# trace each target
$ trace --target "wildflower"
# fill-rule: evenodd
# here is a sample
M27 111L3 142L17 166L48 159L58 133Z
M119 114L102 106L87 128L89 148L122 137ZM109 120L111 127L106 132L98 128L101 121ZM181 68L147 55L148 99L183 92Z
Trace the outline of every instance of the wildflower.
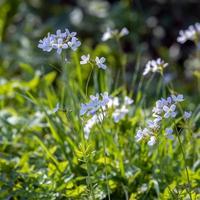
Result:
M80 113L81 116L87 113L87 115L94 115L100 108L105 109L105 107L108 103L110 101L110 97L109 97L107 92L102 93L104 94L101 93L99 96L99 94L96 94L96 96L91 95L90 98L90 102L86 104L81 104L81 108ZM100 100L100 95L101 95L102 98Z
M173 140L174 138L173 134L172 136L173 130L172 128L166 128L165 131L165 136L169 139Z
M106 41L112 38L116 37L120 38L124 36L129 34L129 31L126 27L122 28L120 32L118 31L120 30L110 30L112 29L108 27L106 31L103 35L102 37L102 41Z
M144 76L148 74L150 72L154 72L152 73L157 72L158 72L162 73L163 69L167 67L168 65L168 63L166 63L162 60L161 59L161 58L156 59L158 60L152 60L148 61L148 62L145 67L143 74Z
M90 59L90 55L89 54L87 55L82 55L81 57L82 61L81 59L80 64L82 64L83 65L88 63Z
M172 98L175 103L184 101L183 95L181 94L180 94L176 96L175 95L171 95Z
M60 109L60 105L61 104L57 103L55 108L53 109L53 113L59 112L57 111Z
M151 136L149 141L146 143L150 146L153 146L156 142L156 137L155 136Z
M168 107L169 106L164 105L163 108L164 112L165 110L164 118L169 118L170 117L175 118L177 113L175 112L176 108L176 106L177 105L173 104L172 105Z
M119 122L122 118L123 119L128 112L128 110L124 104L120 109L116 109L113 113L112 115L115 123Z
M183 30L182 29L179 33L179 37L178 35L177 42L178 42L182 44L186 42L188 40L194 41L199 37L200 33L200 23L196 23L193 25L191 25L187 28L189 29Z
M95 61L97 66L100 68L104 69L104 70L108 67L104 64L106 59L104 57L98 58L100 57L96 57Z
M74 32L70 33L68 29L65 29L65 32L62 33L61 30L57 30L56 33L57 34L52 34L48 33L47 37L45 37L41 40L39 40L38 48L40 48L44 51L50 52L52 49L56 49L57 53L60 54L63 52L61 51L70 47L74 52L81 44L81 43L76 36L76 32Z
M119 34L120 37L122 37L129 34L129 30L125 27L123 28L122 29Z
M147 125L148 123L148 127L151 129L155 129L154 130L159 128L160 127L158 123L159 121L156 120L152 121L153 120L148 120Z
M191 117L192 113L193 112L189 112L185 111L184 114L184 116L183 116L185 120L187 120Z
M126 95L124 101L125 105L131 105L134 101L130 98L127 96Z
M111 107L115 108L115 107L119 106L119 98L118 97L114 97L113 99L112 97L108 103L108 107L111 108Z
M104 115L100 113L100 114L92 116L92 118L90 118L87 122L84 127L84 132L86 140L87 139L89 138L89 134L90 134L92 128L95 124L100 122L103 121Z
M148 130L150 129L144 128L143 130L139 129L136 134L135 136L136 142L138 142L145 138L150 136L151 135L153 134Z

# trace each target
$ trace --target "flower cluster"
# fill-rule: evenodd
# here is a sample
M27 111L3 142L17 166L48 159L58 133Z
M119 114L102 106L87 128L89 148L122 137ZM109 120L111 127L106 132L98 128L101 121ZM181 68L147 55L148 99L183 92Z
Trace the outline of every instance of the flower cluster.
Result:
M105 33L104 33L102 37L102 41L106 41L112 38L116 37L120 38L124 36L129 34L129 32L127 28L125 27L120 30L122 31L116 30L112 30L109 28L108 27Z
M88 103L84 104L82 103L81 105L80 116L83 116L85 114L89 115L93 115L97 113L97 111L101 109L104 110L106 106L110 100L110 97L109 97L107 92L105 92L100 94L96 94L96 96L91 95L90 98L91 101Z
M179 37L178 35L177 42L178 42L182 44L186 42L188 40L194 41L200 37L200 23L196 23L193 25L191 25L187 28L189 29L183 30L182 29L179 33Z
M126 116L125 115L129 112L128 106L132 104L133 100L126 96L123 102L120 106L120 99L117 97L112 97L108 96L108 93L105 93L99 95L102 96L101 100L98 93L96 96L90 96L91 101L89 103L85 104L81 104L80 116L81 115L82 117L85 113L88 116L92 116L86 123L84 127L85 138L88 139L90 131L94 125L103 121L104 117L109 115L111 113L114 122L117 123L122 119Z
M156 101L156 105L155 106L152 110L152 114L153 120L148 120L147 123L148 128L140 129L137 132L135 138L137 142L138 142L144 139L144 140L148 140L148 145L151 146L155 144L156 142L157 135L160 129L161 125L161 123L163 120L170 119L174 120L178 113L176 107L177 109L177 104L185 100L182 94L178 94L180 95L172 95L166 98L167 99L161 98L160 100ZM165 132L165 136L170 139L172 139L175 137L171 134L173 134L173 129L170 127L166 127ZM191 112L185 112L183 117L184 119L188 119L191 115Z
M156 59L158 60L152 60L148 61L148 62L145 67L143 74L144 76L148 74L150 72L154 72L152 73L158 72L162 73L164 68L166 68L168 65L168 63L166 63L162 60L161 59L161 58Z
M87 55L82 55L81 58L80 64L82 65L87 64L91 62L95 63L98 67L99 68L104 69L104 71L107 67L107 65L105 63L106 59L104 57L98 58L100 57L96 57L95 60L90 59L90 55L89 54Z
M60 54L61 54L63 49L68 49L69 47L74 51L78 50L77 49L81 44L81 43L76 36L77 33L76 32L72 32L70 33L68 29L65 29L65 32L61 32L61 30L57 30L56 33L57 34L52 34L48 33L47 37L45 37L41 40L39 41L38 48L40 48L44 51L49 52L53 49L56 49L57 53Z

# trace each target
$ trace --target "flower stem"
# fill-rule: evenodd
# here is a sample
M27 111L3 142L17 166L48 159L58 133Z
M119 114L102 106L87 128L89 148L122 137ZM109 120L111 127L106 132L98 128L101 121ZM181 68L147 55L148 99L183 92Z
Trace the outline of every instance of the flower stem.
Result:
M184 165L186 173L187 179L188 184L190 189L188 190L186 186L186 191L187 191L189 195L191 200L192 200L191 189L191 182L190 182L188 170L186 164L186 160L185 153L183 149L183 147L180 136L179 137L179 133L176 126L175 125L176 131L176 133L180 147L182 155L183 155Z

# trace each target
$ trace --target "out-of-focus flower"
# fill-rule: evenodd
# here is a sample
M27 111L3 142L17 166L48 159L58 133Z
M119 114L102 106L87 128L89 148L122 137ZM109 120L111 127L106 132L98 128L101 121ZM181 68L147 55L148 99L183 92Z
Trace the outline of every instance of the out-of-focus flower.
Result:
M53 109L53 113L59 112L57 111L60 109L60 105L61 104L57 103L55 108Z
M174 138L175 137L171 134L173 133L173 129L169 127L165 129L165 136L169 139L173 140Z
M162 73L164 68L166 68L168 65L168 63L166 63L162 60L161 59L161 58L156 59L158 60L152 60L148 61L148 62L145 67L143 74L144 76L148 74L150 72L154 72L152 73L158 72Z
M90 98L90 102L86 104L81 104L81 108L80 113L81 116L87 113L87 115L92 115L96 114L97 111L102 108L102 109L106 109L105 108L108 103L110 99L110 97L109 97L107 92L105 92L100 94L96 94L96 96L91 95ZM100 100L100 96L102 97Z
M172 98L175 103L184 101L183 95L181 94L177 95L178 96L174 95L171 95Z
M192 113L193 112L189 112L185 111L184 114L184 116L183 116L185 120L187 120L191 117Z
M200 32L200 23L196 23L193 25L191 25L187 28L189 29L183 30L182 29L179 33L179 37L178 35L177 42L178 42L182 44L186 42L188 40L195 41L199 38Z
M120 109L116 109L113 113L112 115L115 123L119 122L122 118L123 119L128 112L129 111L124 104Z
M81 43L76 36L76 32L72 32L70 33L68 29L65 29L65 32L61 32L61 30L57 30L56 33L57 34L52 34L48 33L47 37L45 37L41 40L39 41L38 48L40 48L44 51L49 52L53 49L56 49L57 53L60 54L63 52L61 51L70 47L74 52L81 44Z
M83 65L88 63L90 59L90 55L89 54L87 55L82 55L81 58L80 64L82 64Z
M112 38L113 38L117 37L120 38L129 34L129 30L125 27L120 30L122 31L120 31L116 29L112 30L112 29L108 27L106 31L103 35L102 37L102 41L106 41Z
M150 146L153 146L156 142L156 137L155 136L151 136L149 141L146 143Z
M95 59L96 65L100 68L101 68L105 70L107 68L106 64L104 64L106 60L104 57L98 58L100 57L96 57Z
M164 112L165 110L164 118L169 118L170 117L175 118L177 114L175 111L176 110L176 106L177 105L173 104L169 107L165 105L163 107Z

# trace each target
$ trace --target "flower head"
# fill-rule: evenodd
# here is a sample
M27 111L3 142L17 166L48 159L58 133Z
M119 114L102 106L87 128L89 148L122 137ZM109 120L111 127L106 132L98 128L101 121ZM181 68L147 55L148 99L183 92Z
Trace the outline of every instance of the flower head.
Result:
M185 120L187 120L191 117L192 113L193 112L189 112L185 111L184 114L184 116L183 116Z
M104 57L98 58L100 57L98 57L95 58L96 65L100 68L104 69L104 70L108 67L104 64L106 60Z
M59 30L56 31L56 34L52 34L48 33L47 37L45 37L41 40L39 41L38 48L40 48L44 51L49 52L53 49L56 49L57 53L60 54L63 52L61 51L70 47L74 52L81 44L81 42L75 37L76 33L77 32L74 32L70 33L68 29L65 29L65 32L61 32L60 28Z
M168 65L168 63L166 63L162 60L159 58L156 60L152 60L148 61L148 62L145 67L143 74L144 76L148 74L150 72L154 72L152 73L158 72L162 73L163 69L167 67Z
M166 128L165 131L165 136L169 139L173 140L174 138L173 134L172 136L173 130L173 129L169 127L170 128Z
M200 23L196 23L193 25L191 25L187 28L189 29L183 30L182 29L179 33L179 37L178 35L177 42L178 42L182 44L186 42L188 40L194 41L199 37L200 33Z
M81 58L80 64L82 64L83 65L88 63L90 59L90 55L89 54L87 55L82 55Z

